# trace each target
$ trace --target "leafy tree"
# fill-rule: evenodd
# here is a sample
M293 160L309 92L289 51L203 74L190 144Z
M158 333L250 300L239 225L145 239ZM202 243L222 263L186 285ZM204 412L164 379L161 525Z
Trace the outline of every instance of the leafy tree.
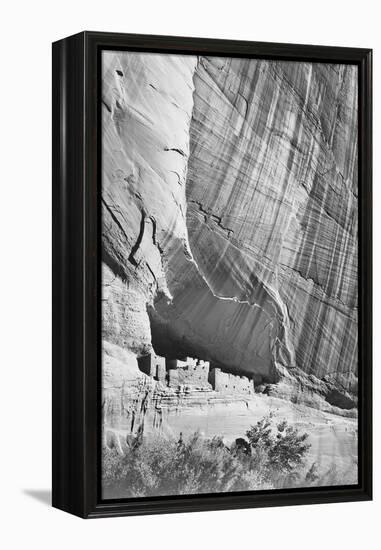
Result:
M267 455L266 467L267 469L289 474L304 464L305 456L311 446L307 443L308 433L300 433L298 429L292 426L285 420L277 424L274 429L272 422L272 415L268 415L259 421L246 432L247 437L254 450L258 453L265 451Z
M255 426L251 426L249 430L245 433L250 443L253 448L259 447L263 448L267 448L271 447L273 443L272 430L272 413L266 416L259 420Z

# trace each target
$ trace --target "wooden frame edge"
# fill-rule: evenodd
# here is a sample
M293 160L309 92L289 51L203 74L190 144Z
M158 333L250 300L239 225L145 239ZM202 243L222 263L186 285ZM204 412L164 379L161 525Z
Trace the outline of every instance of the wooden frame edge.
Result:
M372 298L372 216L372 50L348 48L247 42L194 38L99 33L86 31L53 44L53 350L53 506L84 518L229 509L372 500L372 312L371 308ZM359 66L359 141L361 153L359 160L361 223L359 241L359 274L362 281L359 332L362 345L358 355L364 367L360 386L361 430L362 436L359 440L359 457L361 461L359 486L313 490L295 490L260 493L228 494L139 500L134 502L100 502L97 479L98 463L98 412L96 399L99 369L96 349L98 272L97 163L99 144L97 137L97 57L99 49L106 46L116 48L123 43L125 48L152 51L192 52L196 50L226 55L269 57L316 61L353 62Z

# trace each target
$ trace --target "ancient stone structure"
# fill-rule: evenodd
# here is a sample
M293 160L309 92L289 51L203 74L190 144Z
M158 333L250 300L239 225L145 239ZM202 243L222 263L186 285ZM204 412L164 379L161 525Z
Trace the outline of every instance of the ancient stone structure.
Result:
M138 364L141 371L145 374L152 377L156 380L162 382L166 382L166 367L165 358L159 356L153 353L152 353L138 359Z
M254 393L254 382L245 376L238 376L234 374L224 372L219 368L212 368L209 375L209 380L214 390L218 392L221 392L233 395L236 394L245 394L251 397Z
M171 360L167 362L168 372L168 383L170 387L176 387L180 385L194 386L200 388L204 388L208 389L211 387L208 378L210 365L208 361L198 360L191 358L187 358L185 361Z
M183 359L171 358L166 358L165 362L167 370L189 367L194 367L201 361L197 359L192 357L187 357Z
M163 383L171 388L176 388L184 386L197 389L201 389L212 390L226 394L234 395L241 394L251 397L254 393L254 380L237 374L224 372L221 368L215 366L210 369L210 362L190 357L183 359L170 359L161 357L153 353L138 359L138 364L141 371L152 378Z

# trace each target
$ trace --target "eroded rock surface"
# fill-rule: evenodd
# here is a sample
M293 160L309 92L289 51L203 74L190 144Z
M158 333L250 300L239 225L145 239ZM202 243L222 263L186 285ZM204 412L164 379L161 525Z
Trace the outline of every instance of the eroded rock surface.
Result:
M195 92L190 135L191 142L187 181L187 223L191 249L199 270L208 285L199 284L190 270L175 271L170 276L176 278L175 299L168 314L164 313L177 340L178 332L204 348L210 357L245 371L261 374L270 379L274 360L287 367L298 367L321 378L328 374L351 391L357 371L357 93L355 67L285 63L233 59L201 58L194 75ZM188 326L197 333L189 336ZM161 300L156 309L161 313Z
M167 357L193 356L212 361L228 372L248 375L269 395L294 403L305 394L307 405L336 413L356 408L357 378L357 73L353 66L150 54L111 51L103 53L103 181L102 204L103 228L103 336L106 347L107 371L123 357L135 372L131 388L140 388L139 407L149 380L137 369L136 359L153 351ZM107 412L120 405L121 373L119 382L104 391ZM189 401L209 406L218 396L196 394ZM159 398L171 408L173 404L167 391ZM114 414L123 418L123 410Z

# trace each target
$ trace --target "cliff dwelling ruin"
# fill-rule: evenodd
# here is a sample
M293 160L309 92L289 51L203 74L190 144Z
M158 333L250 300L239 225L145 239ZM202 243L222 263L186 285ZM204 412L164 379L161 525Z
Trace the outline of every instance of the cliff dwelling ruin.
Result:
M139 369L148 376L170 388L188 387L200 390L221 392L227 394L240 394L250 396L254 394L254 379L235 373L228 373L221 369L221 367L204 360L190 357L180 359L166 358L152 353L138 359Z

